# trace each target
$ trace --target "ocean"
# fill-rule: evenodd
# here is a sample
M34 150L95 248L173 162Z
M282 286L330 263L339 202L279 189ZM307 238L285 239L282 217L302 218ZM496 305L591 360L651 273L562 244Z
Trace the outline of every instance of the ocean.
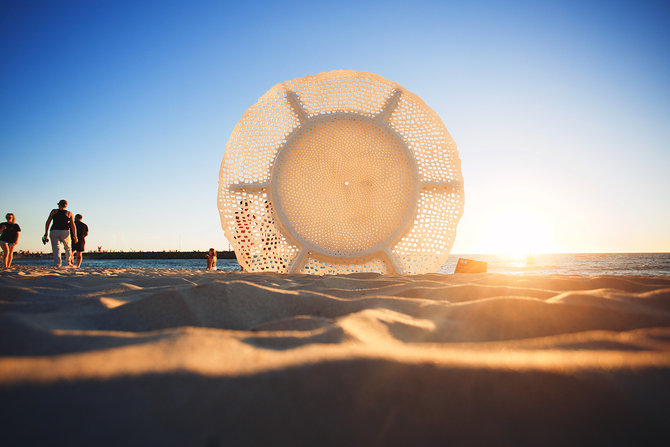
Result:
M502 255L462 254L452 254L438 272L448 274L453 273L459 257L488 262L488 272L495 273L545 275L555 274L564 275L626 275L665 276L670 275L670 253L614 253L610 254L535 254L530 264L528 259ZM127 268L190 269L205 269L206 263L205 259L151 259L87 260L85 254L82 267ZM14 265L38 265L47 266L51 265L51 258L34 259L14 259ZM241 269L235 259L218 259L218 270L233 271Z

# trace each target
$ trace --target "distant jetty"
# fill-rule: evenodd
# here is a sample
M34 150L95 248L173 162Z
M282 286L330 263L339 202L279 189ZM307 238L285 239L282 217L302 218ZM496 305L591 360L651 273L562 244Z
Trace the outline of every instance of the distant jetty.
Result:
M129 252L121 251L107 251L95 252L85 252L85 259L204 259L207 252L203 251L179 252L181 251L133 251ZM32 258L51 257L52 253L19 253L15 254L15 259L24 258ZM218 251L217 255L219 259L236 259L234 251Z

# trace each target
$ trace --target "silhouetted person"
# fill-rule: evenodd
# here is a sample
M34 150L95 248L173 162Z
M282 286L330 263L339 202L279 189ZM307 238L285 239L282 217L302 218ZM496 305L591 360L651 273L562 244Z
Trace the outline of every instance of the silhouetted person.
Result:
M67 204L67 200L60 200L58 204L59 208L51 211L45 225L45 233L43 239L48 242L47 231L51 240L55 267L61 267L60 247L59 243L62 243L64 247L68 266L75 266L72 262L72 257L70 241L70 232L72 233L74 243L77 243L77 235L72 213L66 210ZM53 221L53 224L49 232L49 226Z
M20 229L19 225L15 223L15 217L13 213L8 213L6 216L7 221L0 224L0 244L2 248L2 254L3 266L6 268L10 267L12 263L14 249L18 242Z
M83 257L83 253L85 249L85 238L88 234L88 226L82 222L82 215L78 213L75 217L75 225L77 238L77 242L73 244L72 249L74 252L75 259L75 263L76 267L80 267L82 262Z

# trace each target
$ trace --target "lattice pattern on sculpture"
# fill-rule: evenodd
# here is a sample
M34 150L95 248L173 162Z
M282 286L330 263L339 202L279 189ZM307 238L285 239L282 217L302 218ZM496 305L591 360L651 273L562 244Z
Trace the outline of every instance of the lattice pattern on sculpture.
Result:
M437 114L420 99L396 84L372 73L340 70L292 80L276 85L247 110L232 133L221 165L218 198L218 206L225 236L230 241L243 268L248 271L302 272L316 274L370 271L385 273L422 273L436 271L446 260L454 241L457 224L463 212L463 183L456 145Z

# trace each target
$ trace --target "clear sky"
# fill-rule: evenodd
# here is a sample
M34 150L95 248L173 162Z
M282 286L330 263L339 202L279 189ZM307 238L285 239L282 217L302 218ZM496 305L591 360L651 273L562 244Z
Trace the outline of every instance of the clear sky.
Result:
M13 212L23 230L18 250L46 250L40 241L48 212L64 197L73 212L81 212L90 228L87 249L100 245L109 250L200 250L228 247L220 227L216 201L218 172L228 137L245 110L273 85L291 79L337 69L371 71L400 84L420 97L439 114L458 145L465 182L466 203L453 253L533 251L591 252L670 251L670 4L666 1L340 1L276 2L75 0L61 1L0 1L0 213Z

